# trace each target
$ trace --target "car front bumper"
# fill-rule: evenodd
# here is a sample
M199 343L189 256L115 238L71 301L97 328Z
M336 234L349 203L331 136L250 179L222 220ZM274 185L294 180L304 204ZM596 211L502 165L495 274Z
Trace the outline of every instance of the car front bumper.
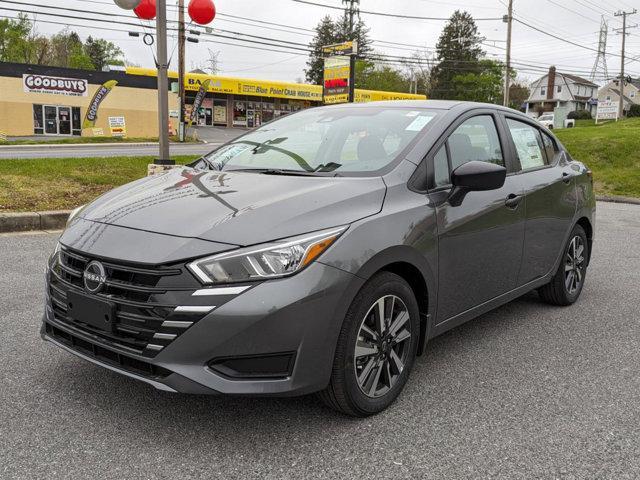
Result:
M328 384L338 335L348 306L362 284L362 279L339 269L316 262L295 276L261 283L241 293L212 310L151 358L120 349L88 332L56 317L48 294L41 335L46 340L88 361L150 384L161 390L185 393L284 396L300 395L320 390ZM265 364L274 356L285 354L291 359L289 371L284 375L260 375L249 378L241 378L212 369L214 359L245 359L249 357ZM211 295L210 300L214 305L216 297Z

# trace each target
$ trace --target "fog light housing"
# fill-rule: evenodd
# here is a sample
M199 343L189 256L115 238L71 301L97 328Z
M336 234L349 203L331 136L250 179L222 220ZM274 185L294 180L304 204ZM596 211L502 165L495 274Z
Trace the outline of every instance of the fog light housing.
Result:
M292 373L295 362L295 352L280 353L261 355L226 357L215 358L208 363L210 369L226 377L236 379L270 379L290 377Z

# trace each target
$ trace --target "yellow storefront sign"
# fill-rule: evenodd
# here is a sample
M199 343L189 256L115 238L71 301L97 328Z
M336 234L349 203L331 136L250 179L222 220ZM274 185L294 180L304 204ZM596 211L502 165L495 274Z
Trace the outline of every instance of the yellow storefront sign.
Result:
M285 82L246 79L203 74L187 73L185 77L185 90L197 91L204 80L210 79L208 92L228 94L246 95L318 102L322 102L323 87L319 85L301 84ZM426 99L427 96L403 93L363 90L355 89L355 102L363 102L385 100L410 99ZM155 69L148 69L136 67L126 67L126 74L133 75L156 76L157 72ZM169 77L177 80L177 72L169 72ZM342 100L334 103L341 103L347 100Z

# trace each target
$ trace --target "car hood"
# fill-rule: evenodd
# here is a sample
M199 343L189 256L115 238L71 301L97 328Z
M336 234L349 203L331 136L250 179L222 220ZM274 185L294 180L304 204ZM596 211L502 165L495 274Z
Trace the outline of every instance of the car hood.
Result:
M346 224L377 213L381 210L386 187L381 177L315 177L272 175L247 172L202 171L182 167L163 174L142 179L108 192L90 204L79 213L80 218L105 224L182 237L188 237L236 245L249 245Z

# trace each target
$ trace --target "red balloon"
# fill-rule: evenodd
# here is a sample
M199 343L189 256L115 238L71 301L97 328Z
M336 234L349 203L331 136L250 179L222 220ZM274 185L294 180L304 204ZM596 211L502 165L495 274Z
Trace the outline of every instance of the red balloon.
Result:
M194 22L201 25L205 25L210 23L215 17L216 10L214 4L212 0L190 0L188 7L188 11L189 15Z
M156 16L156 0L141 0L138 6L134 9L134 13L141 19L146 20L153 20Z

